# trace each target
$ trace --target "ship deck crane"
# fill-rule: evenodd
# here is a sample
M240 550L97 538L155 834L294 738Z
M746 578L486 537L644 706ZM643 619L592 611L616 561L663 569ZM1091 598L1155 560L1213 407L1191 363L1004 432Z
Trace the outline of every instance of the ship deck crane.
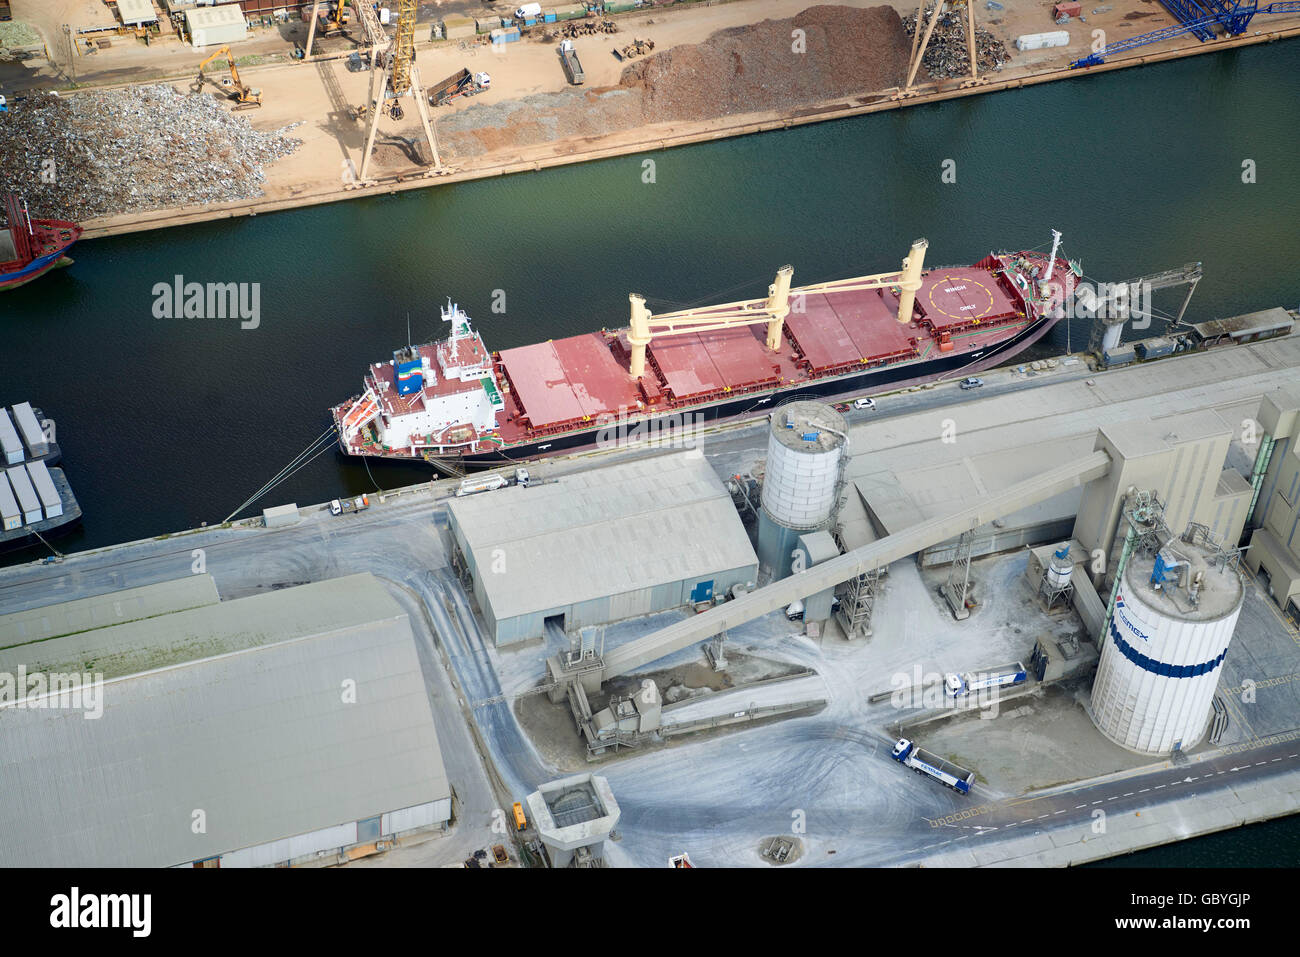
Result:
M260 89L251 88L243 83L238 72L235 58L229 46L223 46L202 61L199 67L194 92L200 92L205 81L204 68L216 59L224 58L228 64L232 89L229 96L238 104L233 108L237 111L256 108L262 106L262 93Z
M1162 0L1181 21L1177 24L1108 44L1100 51L1075 61L1070 65L1074 70L1103 64L1107 57L1139 47L1191 33L1204 42L1215 38L1213 28L1222 25L1225 29L1225 35L1234 36L1244 33L1255 15L1266 14L1300 13L1300 0L1288 0L1260 7L1257 0L1236 0L1230 6L1227 0L1202 1L1218 12L1207 13L1195 0Z
M630 293L630 326L627 336L631 349L629 372L634 379L644 375L646 350L654 338L719 330L762 323L767 325L766 347L775 353L781 349L784 322L790 311L790 297L810 294L891 288L900 289L898 321L904 324L911 321L916 292L921 286L921 277L927 240L919 239L913 243L899 270L873 275L792 288L793 266L780 267L767 297L669 313L653 314L646 308L644 296Z

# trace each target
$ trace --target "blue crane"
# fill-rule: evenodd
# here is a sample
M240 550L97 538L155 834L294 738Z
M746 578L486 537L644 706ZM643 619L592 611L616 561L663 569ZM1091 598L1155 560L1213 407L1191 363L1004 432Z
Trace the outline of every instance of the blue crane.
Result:
M1181 20L1178 24L1124 39L1106 46L1100 51L1075 61L1070 66L1075 69L1103 64L1106 57L1138 47L1190 33L1204 41L1214 38L1213 28L1222 24L1226 35L1238 35L1245 32L1253 17L1258 14L1300 13L1300 0L1287 0L1260 7L1257 0L1161 0Z

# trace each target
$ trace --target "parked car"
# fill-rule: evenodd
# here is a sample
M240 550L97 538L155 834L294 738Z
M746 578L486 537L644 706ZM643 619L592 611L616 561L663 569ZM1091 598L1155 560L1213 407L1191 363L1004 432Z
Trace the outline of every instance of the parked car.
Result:
M858 398L853 404L854 409L861 410L870 410L874 411L877 408L873 398Z
M959 387L964 390L969 390L981 387L985 384L981 377L968 377L961 382Z
M331 514L336 516L341 514L343 510L342 504L339 499L336 499L331 502L330 506Z

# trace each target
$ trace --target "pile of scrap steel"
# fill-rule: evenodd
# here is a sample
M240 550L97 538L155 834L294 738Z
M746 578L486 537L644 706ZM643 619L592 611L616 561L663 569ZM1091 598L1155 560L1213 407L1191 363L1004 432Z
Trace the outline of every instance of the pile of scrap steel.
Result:
M931 37L922 61L925 69L932 78L938 79L970 76L966 34L966 11L963 7L954 8L950 5L949 9L941 13ZM998 70L1011 58L1005 44L988 31L976 26L976 59L979 72ZM910 39L917 28L917 15L913 13L902 18L903 27ZM934 9L933 5L926 5L920 27L922 37Z

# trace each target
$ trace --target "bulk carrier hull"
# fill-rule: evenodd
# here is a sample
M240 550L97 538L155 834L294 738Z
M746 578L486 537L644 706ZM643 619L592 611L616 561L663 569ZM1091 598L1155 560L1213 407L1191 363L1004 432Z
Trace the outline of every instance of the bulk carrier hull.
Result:
M391 362L371 364L363 393L331 410L341 449L349 455L474 467L636 441L760 411L797 398L841 398L965 375L1007 362L1045 336L1056 323L1081 271L1077 264L1039 252L994 253L971 266L921 270L925 240L917 240L899 271L791 288L792 267L781 269L766 298L662 314L650 314L641 296L632 295L629 326L490 353L462 310L450 304L442 313L453 329L447 340L396 351Z
M66 254L81 237L83 228L74 223L58 220L33 220L25 207L12 193L3 197L8 226L0 228L0 292L11 290L24 285L55 269L69 265L73 262Z

